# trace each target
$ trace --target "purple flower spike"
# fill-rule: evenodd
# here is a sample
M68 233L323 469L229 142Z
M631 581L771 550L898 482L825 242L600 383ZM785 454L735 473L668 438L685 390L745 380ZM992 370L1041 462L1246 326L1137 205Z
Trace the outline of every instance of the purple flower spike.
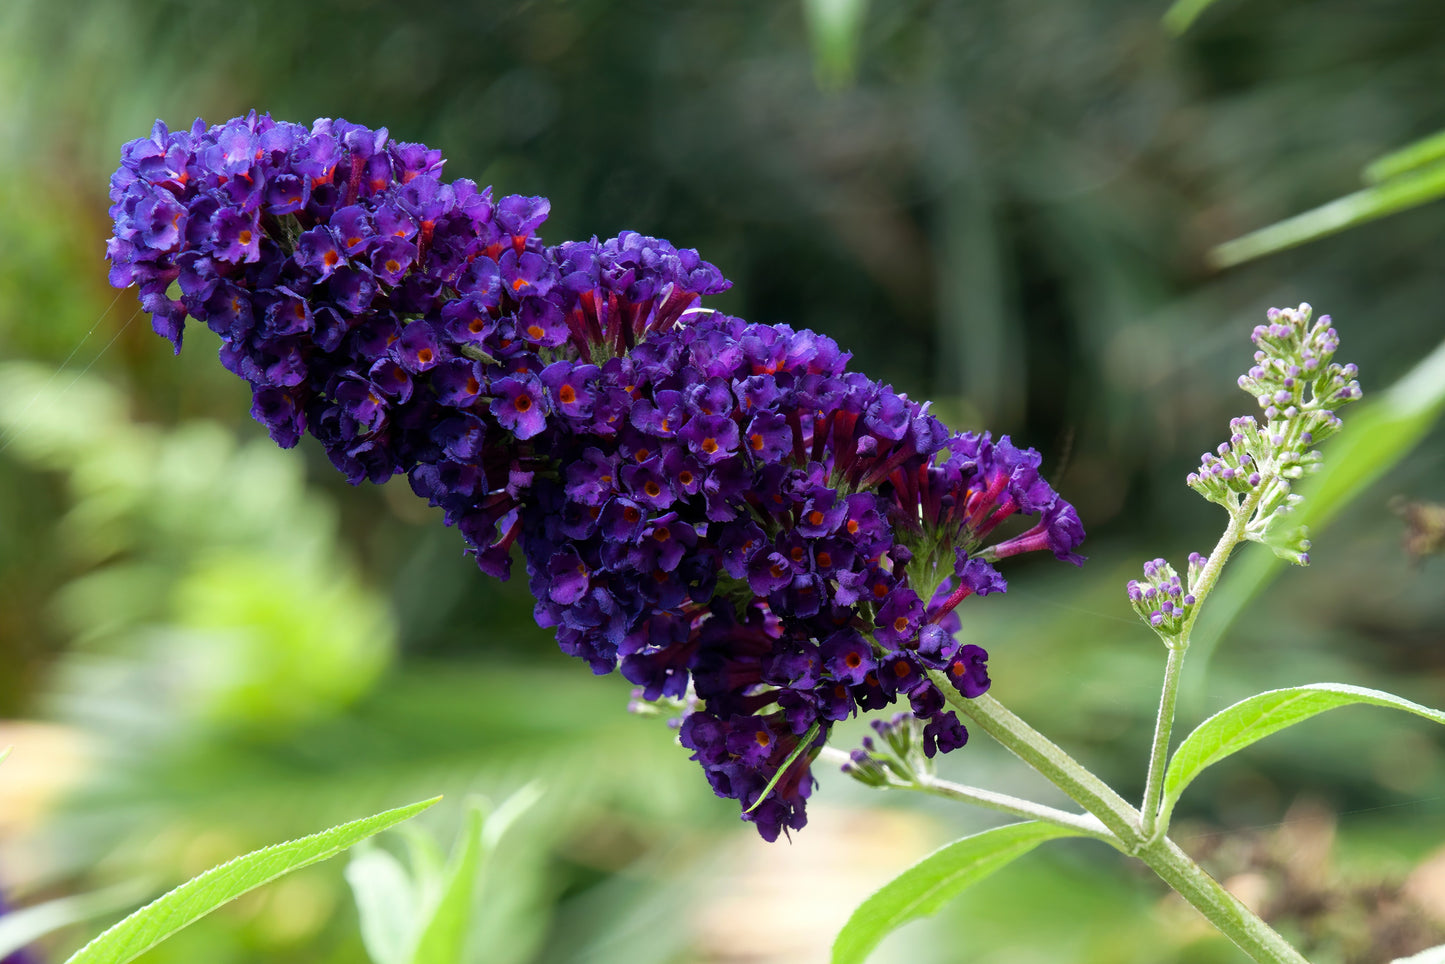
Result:
M179 349L186 319L197 319L221 337L221 362L252 385L252 414L285 447L310 431L348 480L382 482L399 473L460 532L481 571L506 579L516 550L524 557L538 624L554 629L559 648L602 674L618 668L647 698L686 701L677 733L718 795L733 800L767 840L805 826L812 764L835 722L906 699L918 721L912 744L927 756L961 747L968 738L929 672L972 699L989 688L985 651L954 639L968 614L960 602L1007 588L994 563L1036 548L1073 562L1084 533L1073 510L1039 475L1039 454L986 434L954 433L907 396L846 368L851 358L827 337L781 325L753 325L701 305L729 285L698 253L636 232L549 247L535 234L550 210L545 197L499 197L467 180L444 181L441 153L344 120L319 119L310 129L256 115L174 132L164 125L126 146L110 187L115 233L106 246L114 285L136 284L155 329ZM1020 536L991 545L992 532L1014 514L1038 517ZM1172 614L1186 596L1162 596Z

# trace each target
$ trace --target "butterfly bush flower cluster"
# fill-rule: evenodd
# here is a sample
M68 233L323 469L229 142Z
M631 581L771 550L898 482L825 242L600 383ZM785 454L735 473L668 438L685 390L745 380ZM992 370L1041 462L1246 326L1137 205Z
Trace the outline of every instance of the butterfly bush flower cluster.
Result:
M685 701L679 736L720 796L737 800L765 839L804 825L812 762L834 722L907 700L928 756L962 746L968 735L929 676L932 670L969 699L988 690L985 650L955 641L960 602L1007 588L995 562L1035 549L1078 564L1083 530L1073 509L1038 475L1040 456L1001 437L950 431L921 404L846 367L850 358L830 338L780 325L750 324L700 306L730 284L695 252L631 232L612 239L545 245L535 233L550 209L543 197L494 197L468 180L444 181L440 153L345 121L320 120L310 129L252 114L215 127L165 128L127 145L112 184L111 283L136 284L156 330L180 349L184 320L197 319L221 336L221 362L253 387L253 414L284 447L310 432L352 483L402 475L461 532L482 570L505 579L515 545L525 559L539 624L555 628L559 646L600 674L619 670L649 700Z

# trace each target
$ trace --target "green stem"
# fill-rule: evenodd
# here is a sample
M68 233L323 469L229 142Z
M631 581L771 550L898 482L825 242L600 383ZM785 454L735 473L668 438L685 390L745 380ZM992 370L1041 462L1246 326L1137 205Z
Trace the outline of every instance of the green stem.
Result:
M930 775L921 775L911 788L942 797L959 800L990 809L1029 819L1055 824L1101 840L1123 851L1123 846L1098 818L1088 814L1076 814L1009 795L939 779Z
M1273 473L1263 477L1240 504L1230 511L1230 521L1200 573L1199 579L1188 590L1195 598L1195 602L1181 627L1178 637L1186 647L1204 601L1216 585L1224 566L1233 550L1243 538L1245 530L1265 491L1275 478Z
M988 695L966 700L939 673L934 681L953 706L1074 799L1112 831L1122 850L1140 859L1233 942L1261 964L1309 964L1281 935L1224 889L1168 837L1146 840L1138 823L1139 815L1115 791L1062 750Z
M1141 840L1138 813L1119 794L1068 754L987 694L973 699L964 698L941 672L930 671L930 675L949 703L996 739L1005 747L1052 782L1102 822L1129 850Z
M1187 638L1182 637L1169 645L1168 657L1141 808L1141 830L1146 840L1153 840L1159 832L1158 821L1163 778L1166 766L1182 668L1188 645Z
M1169 652L1141 807L1141 827L1145 840L1152 841L1167 833L1167 821L1160 822L1160 804L1184 658L1190 644L1192 630L1205 601L1217 583L1224 566L1234 549L1244 537L1245 530L1266 488L1275 478L1271 475L1262 479L1242 502L1230 510L1230 521L1200 572L1199 578L1187 588L1195 600L1177 635L1165 639Z
M1165 837L1142 848L1136 855L1218 929L1260 964L1310 964L1307 960L1278 933L1210 876L1173 841Z
M930 773L912 774L911 779L895 775L891 781L879 788L917 791L953 799L1027 819L1052 823L1105 841L1116 847L1120 846L1118 841L1097 818L1084 814L1075 814L1022 798L940 779ZM842 766L850 761L850 754L832 747L823 747L819 754L819 759Z

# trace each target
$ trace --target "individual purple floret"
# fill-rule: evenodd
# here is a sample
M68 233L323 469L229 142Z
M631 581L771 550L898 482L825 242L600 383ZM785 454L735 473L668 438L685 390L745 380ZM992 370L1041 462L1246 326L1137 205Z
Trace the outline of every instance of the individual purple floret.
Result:
M722 316L699 304L729 285L698 253L635 233L547 247L534 234L549 212L546 198L493 197L468 181L442 181L440 153L343 121L319 120L310 130L256 115L173 133L158 123L151 137L128 144L112 184L111 282L136 285L158 331L180 348L184 319L199 319L220 336L222 363L253 386L253 413L284 447L310 432L352 483L407 473L413 489L459 528L482 570L505 578L515 543L525 557L539 625L555 628L559 647L604 674L618 669L649 700L686 707L678 733L720 796L737 799L765 839L804 825L812 762L836 721L907 700L925 758L962 746L968 737L934 680L971 699L988 691L987 653L956 641L961 602L1007 589L996 561L1037 549L1078 564L1083 531L1074 510L1038 475L1039 454L988 434L954 433L909 398L846 368L849 356L826 336Z

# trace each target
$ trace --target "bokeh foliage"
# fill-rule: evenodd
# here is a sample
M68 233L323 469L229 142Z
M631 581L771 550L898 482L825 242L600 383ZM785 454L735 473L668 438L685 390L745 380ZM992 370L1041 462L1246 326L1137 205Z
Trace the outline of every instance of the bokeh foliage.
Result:
M245 389L215 364L213 338L197 329L179 360L104 283L105 181L123 142L165 121L219 120L254 107L291 120L341 115L444 150L449 174L552 198L551 240L638 229L699 248L737 284L717 305L756 320L816 327L854 351L858 366L937 406L955 425L1005 431L1045 452L1048 472L1090 527L1092 561L1079 573L1042 562L1019 569L1008 596L973 601L965 631L992 651L995 694L1127 786L1142 769L1162 653L1130 616L1121 588L1143 558L1208 548L1222 522L1183 487L1183 474L1250 402L1232 384L1248 360L1247 332L1268 306L1308 300L1335 316L1368 395L1406 373L1440 341L1445 215L1429 205L1218 275L1205 262L1211 247L1353 191L1365 163L1445 125L1445 33L1434 0L1242 0L1213 6L1179 39L1160 26L1163 5L1132 0L1020 0L1007 4L769 2L690 4L596 0L461 3L7 0L0 12L0 396L0 715L50 719L83 734L91 755L81 791L45 827L1 848L0 884L30 895L70 893L148 872L172 882L248 848L441 790L454 797L424 829L450 841L470 790L498 798L539 776L547 792L483 872L480 927L495 961L706 960L692 925L732 820L659 726L625 716L626 685L567 662L532 621L524 583L492 584L460 557L460 543L403 486L347 488L314 447L280 454L246 416ZM1389 497L1445 501L1439 426L1317 534L1313 565L1241 607L1183 724L1255 690L1327 678L1380 686L1435 706L1445 704L1442 561L1406 562ZM1385 873L1439 845L1445 766L1439 745L1404 721L1367 717L1305 726L1200 779L1179 812L1219 826L1275 823L1298 793L1345 811L1394 806L1397 819L1343 818L1340 859ZM1152 960L1229 960L1227 950L1170 922L1132 923L1158 892L1123 873L1090 890L1081 869L1110 858L1070 846L1063 857L1014 867L958 916L883 947L916 960L1125 960L1140 945ZM199 926L146 960L357 960L363 949L338 870L318 868ZM948 763L969 782L1020 779L981 739ZM877 804L826 777L819 801ZM931 834L974 826L928 805ZM824 17L856 16L852 42ZM968 958L946 935L968 925ZM1036 926L1040 902L1058 925Z

